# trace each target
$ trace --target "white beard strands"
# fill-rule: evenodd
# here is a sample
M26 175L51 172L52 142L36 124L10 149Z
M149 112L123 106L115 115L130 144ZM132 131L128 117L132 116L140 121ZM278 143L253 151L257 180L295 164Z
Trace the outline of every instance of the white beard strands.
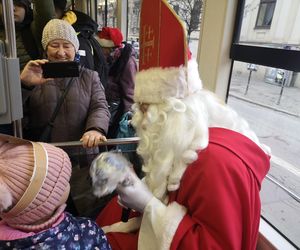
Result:
M133 118L132 123L136 128L141 140L137 152L144 158L144 163L143 170L146 175L145 179L148 186L156 197L163 201L167 201L167 191L173 191L178 189L181 178L188 164L197 159L197 151L207 146L207 140L208 136L207 123L204 119L194 114L190 119L190 112L186 112L186 105L179 99L171 98L160 104L151 104L147 112L144 117L142 112L137 109ZM199 136L198 130L194 128L195 122L205 123L196 128L206 128L203 132L207 134Z
M165 202L167 201L167 191L174 191L178 189L181 178L187 166L198 158L198 151L207 147L209 138L208 127L220 127L230 129L240 133L248 137L264 150L267 154L271 154L268 147L260 143L255 133L249 127L247 122L236 113L233 109L219 101L214 94L204 90L197 92L183 99L170 98L166 99L160 104L151 104L148 109L145 115L140 111L138 105L134 105L136 110L132 123L136 127L138 136L140 136L140 142L137 151L144 159L144 164L143 169L146 175L145 180L150 189L157 198Z

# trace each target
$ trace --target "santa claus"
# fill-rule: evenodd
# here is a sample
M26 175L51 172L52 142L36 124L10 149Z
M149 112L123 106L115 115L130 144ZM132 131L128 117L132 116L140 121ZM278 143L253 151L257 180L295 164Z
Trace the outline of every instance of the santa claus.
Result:
M145 178L141 180L132 172L131 177L133 185L117 185L118 203L114 200L102 211L97 220L106 232L113 249L183 249L256 249L261 207L259 193L262 181L269 169L270 164L269 149L260 143L256 135L236 112L218 99L214 94L203 89L199 76L196 62L188 58L186 41L184 28L174 12L164 0L149 1L145 0L142 3L140 32L140 72L136 75L134 114L132 122L140 139L137 152L143 158ZM118 222L121 216L121 205L137 211L128 222ZM146 13L150 8L158 14Z

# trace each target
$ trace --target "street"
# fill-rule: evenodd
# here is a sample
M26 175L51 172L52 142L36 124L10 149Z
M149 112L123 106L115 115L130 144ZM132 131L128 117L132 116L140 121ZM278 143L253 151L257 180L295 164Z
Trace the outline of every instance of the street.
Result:
M268 175L300 198L300 163L299 159L300 139L300 118L286 114L275 110L251 103L229 95L228 104L232 107L247 120L250 126L257 134L260 140L271 148L272 152L271 163L271 168ZM295 244L300 247L300 218L299 220L300 208L299 201L268 179L264 179L261 191L262 215L275 227Z
M272 152L272 168L270 172L273 176L285 186L290 188L300 196L300 162L299 158L300 140L300 120L299 118L257 105L229 96L228 100L228 104L232 107L242 116L247 120L250 126L257 134L261 142L262 142L270 147Z

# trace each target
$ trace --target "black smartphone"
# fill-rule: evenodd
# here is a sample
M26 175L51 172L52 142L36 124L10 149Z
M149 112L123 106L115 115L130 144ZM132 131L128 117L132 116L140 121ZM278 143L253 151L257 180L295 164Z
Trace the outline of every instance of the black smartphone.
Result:
M41 65L43 72L43 77L46 78L55 78L74 77L78 77L79 75L79 66L78 62L72 61L68 61L66 62L49 62Z

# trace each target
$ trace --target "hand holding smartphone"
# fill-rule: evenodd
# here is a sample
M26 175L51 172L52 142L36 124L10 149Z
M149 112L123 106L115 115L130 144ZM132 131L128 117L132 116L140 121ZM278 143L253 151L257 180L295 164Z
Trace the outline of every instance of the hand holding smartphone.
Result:
M46 78L55 78L74 77L78 77L79 75L79 65L77 62L73 61L68 61L64 62L48 62L44 64L41 65L43 72L43 77Z

